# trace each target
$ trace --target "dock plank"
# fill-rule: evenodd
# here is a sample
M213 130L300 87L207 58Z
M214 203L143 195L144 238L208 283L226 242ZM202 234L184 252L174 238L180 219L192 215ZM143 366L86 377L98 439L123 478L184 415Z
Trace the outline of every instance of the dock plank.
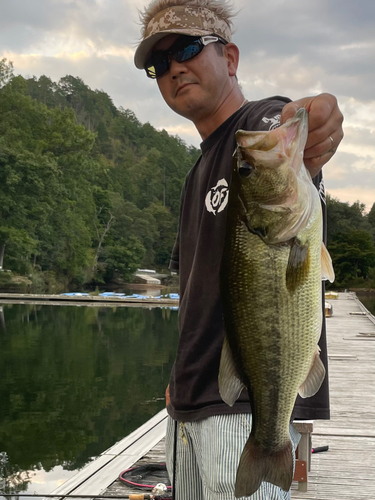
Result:
M72 296L51 294L29 294L7 293L0 293L0 303L24 304L57 305L80 305L90 306L107 304L118 307L120 305L134 305L138 306L143 304L147 305L166 306L178 306L179 302L178 299L164 298L155 298L151 297L145 298L139 298L116 296L105 296L83 295Z
M362 305L354 294L339 294L339 299L331 302L333 306L333 316L327 319L327 335L329 359L330 392L331 402L331 421L314 421L313 446L329 445L329 451L312 455L312 461L308 491L303 493L296 490L296 484L292 485L292 499L297 500L373 500L375 495L375 343L370 341L367 342L356 336L361 332L375 335L375 322L373 317ZM351 315L350 312L366 312L364 316Z

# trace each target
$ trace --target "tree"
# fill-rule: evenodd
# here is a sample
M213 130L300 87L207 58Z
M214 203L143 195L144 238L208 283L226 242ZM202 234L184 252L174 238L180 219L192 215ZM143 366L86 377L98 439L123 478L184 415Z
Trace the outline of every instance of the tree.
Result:
M146 210L154 218L158 236L155 240L152 247L155 255L154 259L155 265L166 269L168 268L175 239L175 234L177 230L174 219L169 209L160 203L152 203Z
M333 241L338 233L345 232L351 229L366 229L366 221L364 215L365 205L358 201L350 205L346 203L327 195L327 228L328 246Z
M2 58L1 60L0 58L0 89L2 88L9 83L9 82L13 77L13 64L12 62L8 62L6 58Z
M370 210L370 211L367 216L367 220L373 230L374 238L375 236L375 204L374 202Z
M77 125L73 111L47 107L14 89L11 82L0 90L0 112L2 118L0 122L1 145L0 152L0 177L1 247L5 252L7 267L17 272L30 272L31 266L38 264L42 270L54 270L68 279L85 281L85 268L89 269L92 265L91 243L94 235L93 214L95 210L91 180L95 178L100 167L90 156L95 139L94 135L81 126ZM19 234L23 235L23 246L15 243L20 240Z
M48 157L26 151L18 152L4 145L4 141L0 139L0 244L7 268L22 273L30 273L31 265L31 256L39 254L37 233L39 227L45 224L52 210L52 199L46 186L54 188L57 172L56 164Z
M369 276L369 271L371 267L375 266L375 246L370 234L364 230L353 229L346 232L337 234L334 242L330 245L329 250L331 255L336 276L336 283L338 286L349 285L351 281L360 278L366 280Z
M107 280L117 276L129 280L131 271L141 266L166 268L176 232L182 186L186 174L199 156L199 151L164 131L158 131L148 123L141 124L132 111L115 107L110 97L103 90L91 90L81 78L68 75L54 83L48 76L27 78L13 76L13 65L2 58L0 66L0 163L2 167L0 174L0 267L3 255L5 265L17 272L39 271L66 283L84 283L92 279ZM22 238L22 245L16 245Z

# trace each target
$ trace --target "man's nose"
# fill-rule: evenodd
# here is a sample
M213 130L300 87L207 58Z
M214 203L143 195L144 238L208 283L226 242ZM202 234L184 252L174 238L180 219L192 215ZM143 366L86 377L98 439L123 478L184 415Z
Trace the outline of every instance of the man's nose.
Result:
M185 73L187 72L187 68L185 63L183 62L180 63L176 61L173 57L170 57L169 64L170 68L169 70L172 78L176 78L179 74Z

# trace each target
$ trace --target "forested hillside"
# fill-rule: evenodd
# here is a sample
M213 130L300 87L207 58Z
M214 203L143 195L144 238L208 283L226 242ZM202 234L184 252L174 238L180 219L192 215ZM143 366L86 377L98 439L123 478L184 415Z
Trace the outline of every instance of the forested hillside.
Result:
M345 288L354 287L375 288L375 202L367 215L365 211L365 205L358 202L349 205L327 195L328 249L332 257L336 278L333 285L327 285L331 288Z
M184 177L199 156L199 150L189 147L180 139L154 129L149 123L141 124L130 110L115 107L111 99L105 92L91 89L79 78L68 76L55 83L45 76L27 79L13 75L12 64L4 59L0 62L0 266L3 256L3 268L22 275L30 276L35 285L76 284L110 282L116 275L127 280L138 267L166 269L177 229L180 195Z
M181 189L186 174L199 156L199 151L164 131L157 131L149 123L141 124L132 111L115 107L111 99L105 92L91 89L78 77L66 76L56 83L46 76L25 79L21 76L14 76L12 64L3 58L0 62L0 268L30 278L34 290L56 289L60 286L108 283L116 277L127 281L138 267L166 269L176 233ZM328 247L333 259L336 275L335 287L363 286L375 288L375 202L368 215L360 201L350 205L328 197ZM0 284L10 280L11 273L0 272Z

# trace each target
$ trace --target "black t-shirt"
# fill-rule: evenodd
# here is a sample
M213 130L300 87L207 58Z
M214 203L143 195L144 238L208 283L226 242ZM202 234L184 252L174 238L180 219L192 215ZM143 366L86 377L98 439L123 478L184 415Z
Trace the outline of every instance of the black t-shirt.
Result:
M224 243L228 195L232 164L232 156L235 149L235 133L238 129L251 130L269 130L279 126L281 111L289 99L277 96L272 98L246 104L230 117L201 144L202 155L187 176L182 193L179 229L170 265L172 270L179 270L180 280L179 330L180 336L178 349L170 380L170 390L171 402L168 407L169 414L178 421L190 421L219 414L251 412L248 394L245 389L232 408L222 401L218 388L218 376L221 351L225 333L220 295L219 274ZM294 418L305 419L325 419L329 417L328 376L315 397L304 400L298 397L294 412ZM327 369L325 329L324 325L320 343L322 360ZM320 174L313 180L324 200L324 186Z

